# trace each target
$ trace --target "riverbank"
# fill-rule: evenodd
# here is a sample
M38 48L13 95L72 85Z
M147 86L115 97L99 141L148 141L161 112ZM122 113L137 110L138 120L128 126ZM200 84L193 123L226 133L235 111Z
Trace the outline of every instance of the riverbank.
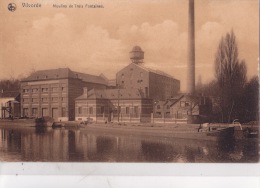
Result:
M85 128L81 130L84 132L98 132L118 134L123 134L141 136L139 135L148 136L154 136L172 138L183 138L190 139L211 140L216 140L216 138L210 137L205 137L205 133L201 132L198 132L199 125L193 124L195 125L158 125L140 124L122 125L114 124L102 125L90 124L85 127Z
M84 132L102 132L114 134L142 135L157 136L161 137L178 138L192 139L201 140L217 140L220 138L215 135L208 135L209 131L208 127L204 128L200 128L200 124L163 124L141 123L118 123L96 124L94 123L85 125L78 122L73 121L71 122L61 122L62 126L56 128L58 129L63 128L61 129L66 129L77 128ZM10 120L4 121L0 120L0 127L4 128L19 129L23 129L33 127L36 125L30 120ZM219 124L218 128L223 129L227 127L221 126Z
M58 129L60 128L65 129L79 129L83 132L101 132L111 134L117 134L140 135L144 135L164 137L175 138L193 139L200 140L210 140L215 141L221 138L229 139L229 138L233 137L234 131L234 127L230 124L213 124L202 126L199 124L171 124L137 123L125 123L121 122L111 123L98 123L100 124L93 123L85 125L75 121L71 121L67 122L57 122L62 124L58 127L52 127ZM20 119L18 120L0 120L0 128L22 129L35 127L34 119ZM246 125L242 127L244 131L247 127L253 128L251 125ZM240 139L244 139L242 130L240 130ZM254 128L258 131L258 126ZM52 128L51 125L47 127Z

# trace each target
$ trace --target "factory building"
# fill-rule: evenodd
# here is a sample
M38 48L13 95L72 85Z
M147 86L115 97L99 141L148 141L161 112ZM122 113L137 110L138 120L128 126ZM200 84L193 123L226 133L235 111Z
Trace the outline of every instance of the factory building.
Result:
M97 122L103 121L108 122L112 121L135 122L150 122L152 116L154 105L154 101L159 100L165 100L172 97L178 93L180 89L180 81L161 71L153 70L143 65L144 53L139 46L135 46L130 53L130 58L132 62L116 74L116 83L117 87L113 89L92 89L86 88L84 94L76 99L76 120L83 121L90 118Z
M72 71L68 68L45 70L35 72L21 82L21 115L28 117L43 117L48 116L60 121L76 120L83 120L90 117L96 120L114 121L115 117L119 120L138 121L138 122L149 121L153 112L153 102L156 100L165 100L177 94L180 89L180 81L165 73L160 71L153 70L144 66L142 61L145 53L136 45L130 53L130 58L132 62L116 74L116 88L114 81L109 80L102 74L99 76L95 76ZM82 92L85 87L85 93Z
M90 117L90 119L95 122L118 122L116 121L125 122L150 122L151 115L153 107L152 104L152 100L147 98L140 93L137 89L96 89L88 90L86 87L84 90L84 94L77 98L76 99L76 120L81 121L88 121Z
M116 77L116 82L118 87L126 89L135 89L139 90L142 95L148 98L155 100L166 100L172 97L177 94L180 90L180 81L165 73L161 71L148 68L143 65L144 53L139 46L135 46L130 53L130 58L132 62L121 70L117 72Z
M60 120L66 121L75 119L75 98L76 98L83 94L83 88L87 87L90 89L95 88L99 88L103 89L107 88L107 81L103 75L97 76L76 72L72 71L68 68L58 68L60 69L43 70L34 72L28 77L21 81L21 115L29 117L42 117L46 116L53 117L55 121Z

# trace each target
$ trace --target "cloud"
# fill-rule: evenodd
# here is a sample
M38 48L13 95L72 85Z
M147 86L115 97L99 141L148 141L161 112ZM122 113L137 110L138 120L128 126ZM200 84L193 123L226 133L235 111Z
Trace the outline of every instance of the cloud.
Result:
M145 52L145 64L152 68L161 70L181 80L182 89L186 87L187 48L187 2L165 0L160 3L126 1L117 3L104 1L105 9L100 10L56 9L46 6L44 11L32 10L25 15L23 11L17 11L15 15L3 10L5 18L0 20L0 34L1 38L0 49L0 67L6 70L0 78L27 73L33 68L37 70L61 67L69 67L73 70L94 74L102 73L111 78L115 78L115 73L130 62L129 53L134 45L140 45ZM214 63L215 55L220 38L233 28L236 35L239 49L239 57L248 61L248 72L252 75L257 73L257 60L259 48L258 44L259 20L258 0L237 1L233 0L227 1L212 0L208 1L196 1L196 55L196 75L201 74L204 81L214 77Z
M111 38L107 30L99 26L91 25L87 25L83 30L78 30L73 28L71 20L63 14L57 14L50 18L44 17L32 22L32 26L29 30L27 35L20 35L18 41L17 50L20 54L24 54L24 65L21 71L29 70L30 67L34 67L36 70L41 69L48 68L69 67L74 70L83 71L94 74L99 74L106 69L111 69L115 71L116 65L114 64L122 59L122 52L123 46L120 40ZM115 76L108 71L106 71L110 77Z
M160 23L153 25L147 22L145 22L138 26L134 25L129 26L125 25L119 28L118 33L119 37L124 43L130 45L128 46L140 45L145 52L145 59L144 61L148 64L157 63L157 66L163 68L162 66L165 64L177 64L181 63L181 57L186 48L186 33L180 32L178 24L170 20L166 20Z

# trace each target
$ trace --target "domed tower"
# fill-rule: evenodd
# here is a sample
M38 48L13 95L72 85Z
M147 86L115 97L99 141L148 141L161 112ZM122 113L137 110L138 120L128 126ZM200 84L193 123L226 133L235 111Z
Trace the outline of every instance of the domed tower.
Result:
M130 58L134 64L135 63L138 64L143 63L144 55L144 53L141 48L142 47L136 46L135 45L130 53Z

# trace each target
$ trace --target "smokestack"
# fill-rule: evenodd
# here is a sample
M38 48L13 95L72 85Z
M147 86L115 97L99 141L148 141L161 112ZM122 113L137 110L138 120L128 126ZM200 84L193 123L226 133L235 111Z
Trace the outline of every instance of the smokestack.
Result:
M194 15L194 0L189 0L189 8L188 33L188 61L187 81L187 93L191 94L195 92L195 38Z

